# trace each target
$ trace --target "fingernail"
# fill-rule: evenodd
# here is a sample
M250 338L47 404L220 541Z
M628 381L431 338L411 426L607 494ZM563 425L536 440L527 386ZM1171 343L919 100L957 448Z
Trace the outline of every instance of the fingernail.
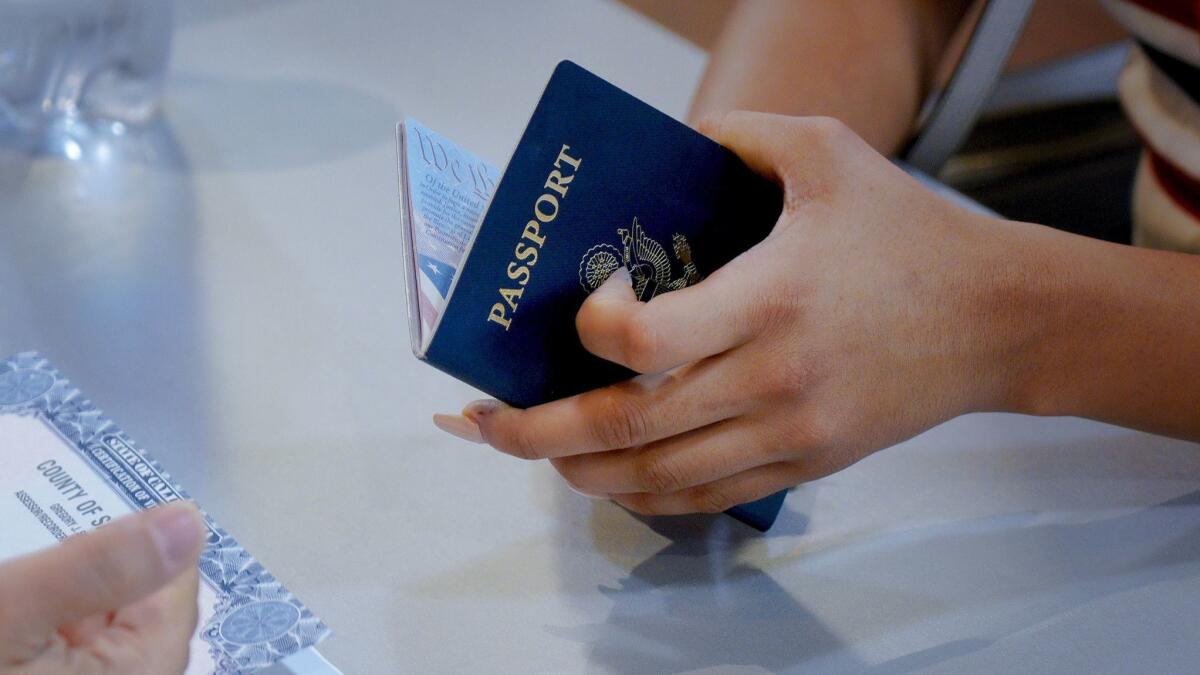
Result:
M471 402L463 408L462 415L478 425L479 419L494 412L500 408L502 404L498 401L493 399L484 399Z
M609 284L627 287L632 287L632 278L628 269L624 266L620 266L612 272L607 280L601 285L607 285Z
M621 266L616 268L603 283L594 290L591 294L605 296L611 295L626 296L633 290L633 283L631 275L629 271L626 267Z
M149 524L151 532L168 569L181 571L192 563L202 538L202 526L201 518L195 508L186 502L180 502L156 508Z
M592 494L579 489L569 482L564 480L565 483L572 492L592 500L605 500L609 499L609 495L605 494Z
M433 421L436 426L443 431L461 439L475 443L483 443L484 441L478 425L470 419L461 415L439 414L433 415Z

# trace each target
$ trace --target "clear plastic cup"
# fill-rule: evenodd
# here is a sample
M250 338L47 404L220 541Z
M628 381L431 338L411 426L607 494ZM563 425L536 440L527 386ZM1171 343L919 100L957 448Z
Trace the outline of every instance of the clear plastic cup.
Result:
M0 0L0 127L35 133L64 118L103 120L138 126L150 121L158 112L169 55L172 29L172 0Z

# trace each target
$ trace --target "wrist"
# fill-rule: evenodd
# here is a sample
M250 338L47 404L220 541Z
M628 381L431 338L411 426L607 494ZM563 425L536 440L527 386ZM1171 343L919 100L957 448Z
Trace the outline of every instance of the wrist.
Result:
M1072 336L1080 328L1078 306L1085 301L1072 248L1078 246L1081 239L1043 226L1013 221L988 219L977 226L986 229L987 242L979 242L979 256L971 262L977 266L979 285L974 299L972 336L977 346L974 367L966 370L973 381L970 411L992 411L1044 415L1063 414L1061 376L1065 346L1078 343Z

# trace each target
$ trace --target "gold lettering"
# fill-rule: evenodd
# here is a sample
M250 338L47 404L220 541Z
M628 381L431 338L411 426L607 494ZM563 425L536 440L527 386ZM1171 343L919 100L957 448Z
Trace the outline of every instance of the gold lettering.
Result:
M506 277L517 284L517 288L502 288L496 289L503 302L495 302L489 310L487 321L503 326L506 331L510 328L513 314L517 311L519 302L532 278L532 268L539 261L540 251L548 236L542 233L541 225L550 223L557 218L560 208L560 199L566 199L569 188L582 162L582 157L574 157L569 154L570 146L564 143L543 185L543 192L534 202L534 219L528 220L514 249L515 259L507 264ZM478 191L480 180L474 166L468 168ZM449 166L457 178L461 167L455 162ZM571 167L568 175L562 170L564 165ZM432 148L431 152L436 163L436 148Z
M505 307L500 303L496 303L490 308L487 321L496 323L504 327L507 332L511 324L511 319L507 317Z
M561 168L560 162L564 162L568 164L576 171L578 170L582 160L582 158L573 158L567 155L567 151L570 147L569 145L563 144L559 154L554 163L555 168Z
M529 260L527 264L531 267L537 264L538 256L538 248L534 246L529 246L523 243L518 242L515 248L515 255L517 259L522 261Z
M564 177L561 172L557 170L552 170L544 184L544 188L553 190L559 193L560 197L565 197L568 189L566 186L574 179L574 175Z
M519 299L521 298L524 292L524 288L511 289L505 288L499 289L499 293L503 299L507 302L512 311L516 311Z
M545 236L540 236L540 226L538 222L534 220L529 220L523 230L522 239L526 239L541 247L545 241Z
M509 262L507 269L507 275L509 279L517 282L520 286L525 286L531 277L531 272L529 267L523 265L519 266L514 262Z
M559 207L558 199L553 194L544 193L535 201L534 209L536 218L543 223L548 223L555 219L558 213ZM540 206L544 203L548 203L552 205L553 211L549 213L544 213Z

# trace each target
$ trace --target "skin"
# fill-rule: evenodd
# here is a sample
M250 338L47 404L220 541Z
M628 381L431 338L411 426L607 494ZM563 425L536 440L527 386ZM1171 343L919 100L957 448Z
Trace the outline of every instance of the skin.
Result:
M873 0L869 2L846 2L842 0L756 0L735 5L715 46L688 118L696 123L706 115L738 109L808 116L833 116L843 121L875 148L886 154L897 149L910 133L920 106L935 81L945 53L971 2L964 0Z
M613 277L587 300L577 316L578 333L588 351L648 375L523 411L486 400L468 405L461 417L436 419L440 426L524 459L549 459L572 487L646 514L716 512L825 475L953 417L976 410L1082 416L1185 438L1200 439L1200 292L1200 258L1182 254L1136 249L1080 237L1036 225L974 215L930 193L836 120L735 112L712 118L700 128L785 190L785 210L769 237L695 286L638 303L624 275Z
M933 81L966 3L906 0L853 3L825 0L739 2L718 44L693 107L693 117L716 110L699 128L785 189L785 210L770 237L695 286L637 303L625 278L616 276L590 296L576 318L580 339L591 352L646 374L627 382L522 411L489 400L472 403L459 415L435 415L435 424L449 432L525 459L548 459L574 488L645 514L716 512L831 473L957 415L980 410L1078 416L1200 441L1200 257L1107 244L1031 224L990 218L962 210L929 192L878 154L898 148L914 125L917 107ZM724 111L736 108L783 112L791 116Z
M898 149L912 130L920 105L930 90L948 80L982 7L980 2L963 0L873 0L869 2L846 2L842 0L746 0L732 4L718 38L709 46L712 55L688 117L694 124L708 114L740 109L795 115L838 117L885 155ZM1095 0L1046 0L1036 3L1007 67L1017 70L1125 38L1124 31ZM650 14L675 24L685 21L675 4L669 4ZM705 12L699 11L685 15L697 21ZM635 5L655 5L651 0L638 0Z
M198 512L189 504L177 503L123 518L90 533L73 537L60 545L0 565L0 671L8 675L159 675L184 672L188 661L188 644L197 624L198 556L203 545L203 526Z

